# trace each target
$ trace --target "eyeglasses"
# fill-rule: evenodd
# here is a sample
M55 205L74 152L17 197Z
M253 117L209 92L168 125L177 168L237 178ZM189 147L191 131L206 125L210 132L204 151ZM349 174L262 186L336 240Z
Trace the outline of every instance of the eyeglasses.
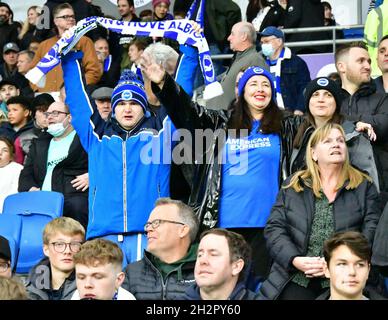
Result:
M158 227L163 223L170 223L174 224L185 225L184 223L176 221L161 219L155 219L155 220L145 223L144 228L145 231L147 231L147 230L151 225L153 229L159 228Z
M61 18L67 20L71 20L69 19L74 20L75 20L75 15L65 15L61 16L57 16L56 18Z
M60 113L61 114L66 114L66 115L70 113L66 112L58 111L53 111L51 112L44 112L43 115L48 118L49 116L58 117Z
M0 262L0 273L3 273L7 271L10 266L11 265L7 262Z
M82 243L78 242L73 242L69 243L63 242L54 242L50 243L53 245L55 251L59 253L63 253L66 249L68 245L69 247L71 252L75 253L80 251Z

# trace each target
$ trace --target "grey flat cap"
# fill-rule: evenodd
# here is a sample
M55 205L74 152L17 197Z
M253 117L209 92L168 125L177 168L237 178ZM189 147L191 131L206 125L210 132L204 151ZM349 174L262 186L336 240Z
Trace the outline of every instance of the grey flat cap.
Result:
M100 87L92 92L91 97L94 99L102 100L103 99L110 99L112 95L113 89L108 87Z

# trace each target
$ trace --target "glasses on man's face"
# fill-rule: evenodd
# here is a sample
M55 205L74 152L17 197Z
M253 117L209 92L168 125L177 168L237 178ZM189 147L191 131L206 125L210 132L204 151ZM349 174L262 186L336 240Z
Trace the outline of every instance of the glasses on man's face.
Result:
M75 20L75 15L64 15L62 16L58 16L55 18L61 18L65 20Z
M170 223L174 224L185 225L184 223L176 221L161 219L155 219L155 220L145 223L144 228L145 231L147 231L147 230L151 225L153 229L159 228L158 227L163 223Z
M63 253L66 249L68 245L69 247L71 252L76 253L80 251L82 243L80 242L73 242L69 243L63 242L52 242L51 245L53 245L54 250L59 253Z
M10 266L11 265L7 262L0 262L0 273L3 273L7 271Z
M60 113L61 114L66 114L66 115L70 113L66 112L58 111L53 111L51 112L44 112L43 115L48 118L49 116L58 117Z

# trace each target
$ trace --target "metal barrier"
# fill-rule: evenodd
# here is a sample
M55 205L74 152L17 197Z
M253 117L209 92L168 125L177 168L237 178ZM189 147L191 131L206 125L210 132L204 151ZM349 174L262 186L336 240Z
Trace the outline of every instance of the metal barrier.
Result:
M289 47L310 46L328 45L333 44L333 52L335 52L337 44L341 44L346 43L357 41L363 41L363 38L338 39L336 37L336 30L344 30L353 29L364 28L364 25L360 24L361 25L343 25L324 27L315 27L297 28L281 29L285 34L294 33L317 32L332 31L332 39L326 40L303 41L293 42L285 42L285 46ZM233 54L222 54L218 55L213 55L210 57L214 60L225 59L231 59L233 56Z

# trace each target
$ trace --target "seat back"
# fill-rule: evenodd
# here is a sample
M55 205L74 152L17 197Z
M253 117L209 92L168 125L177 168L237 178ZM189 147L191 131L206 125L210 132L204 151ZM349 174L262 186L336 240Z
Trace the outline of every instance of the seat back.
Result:
M22 220L20 216L14 215L6 215L0 214L0 235L6 238L9 242L10 247L11 251L11 267L13 271L15 267L17 260L20 244L21 233L22 227Z
M63 210L64 198L62 194L57 192L40 191L34 192L23 192L9 196L4 200L3 215L18 215L22 220L22 228L20 240L19 252L17 261L16 272L21 274L28 273L31 267L37 264L43 257L43 230L46 224L55 218L62 216Z

